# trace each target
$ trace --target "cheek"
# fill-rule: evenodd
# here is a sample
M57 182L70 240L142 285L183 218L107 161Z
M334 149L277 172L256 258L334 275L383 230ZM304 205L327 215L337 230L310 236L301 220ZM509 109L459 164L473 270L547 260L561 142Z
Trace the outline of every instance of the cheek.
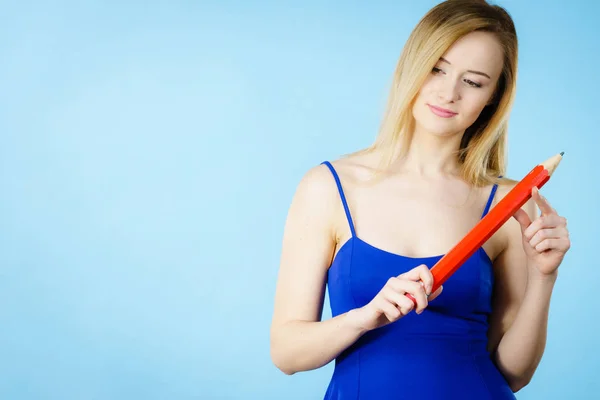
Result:
M463 103L462 112L464 119L469 121L471 123L477 119L481 112L486 106L488 97L479 95L471 95L463 97Z
M418 119L419 117L423 112L422 108L426 107L426 102L425 97L422 90L421 90L415 99L412 106L412 111L413 117Z
M424 108L425 110L427 102L432 102L432 98L434 103L436 98L435 93L435 83L430 79L424 83L421 87L417 95L413 104L413 112L417 110L414 109L418 109L418 112L422 113Z
M432 96L436 91L436 84L434 79L430 78L425 81L425 82L421 87L419 91L418 97L422 99L424 99Z

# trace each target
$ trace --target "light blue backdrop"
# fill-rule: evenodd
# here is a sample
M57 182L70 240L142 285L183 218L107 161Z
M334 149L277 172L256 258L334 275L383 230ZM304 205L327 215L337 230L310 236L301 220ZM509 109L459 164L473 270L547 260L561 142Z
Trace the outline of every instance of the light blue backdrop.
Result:
M374 138L396 60L414 24L436 1L321 2L231 1L87 1L3 2L0 16L0 399L321 399L333 367L287 377L272 365L269 356L269 329L284 219L299 178L315 164L368 145ZM552 304L547 351L533 382L517 396L521 399L589 399L600 390L597 341L598 319L598 189L597 161L600 78L598 2L585 1L501 1L515 17L521 43L518 97L511 124L509 176L519 179L537 163L563 150L566 158L543 192L569 222L573 246L561 269Z

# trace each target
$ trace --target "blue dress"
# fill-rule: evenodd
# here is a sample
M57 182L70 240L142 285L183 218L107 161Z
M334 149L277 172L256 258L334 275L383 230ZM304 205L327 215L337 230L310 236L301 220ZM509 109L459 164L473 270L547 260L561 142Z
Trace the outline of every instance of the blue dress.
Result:
M491 297L493 286L492 262L481 247L445 282L442 294L431 302L421 315L412 312L393 323L366 333L336 358L334 371L324 398L328 400L447 399L501 400L516 399L505 379L493 363L487 349L488 318L491 311ZM337 253L328 271L327 284L332 315L336 316L365 305L372 300L389 279L422 264L432 267L442 256L419 258L407 257L379 249L357 237L339 177L330 162L324 161L335 179L348 221L352 236ZM488 212L497 188L496 184L492 190L482 216Z

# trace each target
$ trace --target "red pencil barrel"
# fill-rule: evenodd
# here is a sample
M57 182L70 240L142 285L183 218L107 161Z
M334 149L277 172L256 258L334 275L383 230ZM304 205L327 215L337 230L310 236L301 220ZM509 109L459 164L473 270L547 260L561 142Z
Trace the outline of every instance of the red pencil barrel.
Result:
M540 188L548 181L549 177L548 171L541 165L538 165L528 174L494 207L490 211L458 244L432 267L432 272L434 279L433 291L437 289L503 225L507 220L513 216L516 211L524 205L531 196L531 191L534 186Z
M542 165L538 165L533 169L494 207L490 211L462 240L434 265L431 270L434 281L432 292L434 292L470 257L520 208L524 205L531 196L531 192L534 186L541 188L549 179L549 172ZM406 294L413 302L416 307L416 301L412 295Z

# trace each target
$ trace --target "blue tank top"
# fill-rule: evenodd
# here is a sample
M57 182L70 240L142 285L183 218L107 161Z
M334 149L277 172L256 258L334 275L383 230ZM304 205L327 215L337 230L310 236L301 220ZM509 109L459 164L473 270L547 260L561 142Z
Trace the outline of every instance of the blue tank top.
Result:
M505 380L492 361L487 349L488 318L490 314L493 283L492 262L483 248L479 248L445 283L443 292L419 315L413 311L395 322L366 333L336 358L333 374L325 395L325 400L449 399L502 400L516 398ZM431 268L442 256L416 258L404 256L382 250L360 239L357 235L339 177L331 163L325 161L336 182L351 232L351 238L340 248L328 270L327 282L332 316L336 316L365 305L373 299L390 277L400 275L423 263ZM489 211L497 186L494 185L484 210L482 217Z

